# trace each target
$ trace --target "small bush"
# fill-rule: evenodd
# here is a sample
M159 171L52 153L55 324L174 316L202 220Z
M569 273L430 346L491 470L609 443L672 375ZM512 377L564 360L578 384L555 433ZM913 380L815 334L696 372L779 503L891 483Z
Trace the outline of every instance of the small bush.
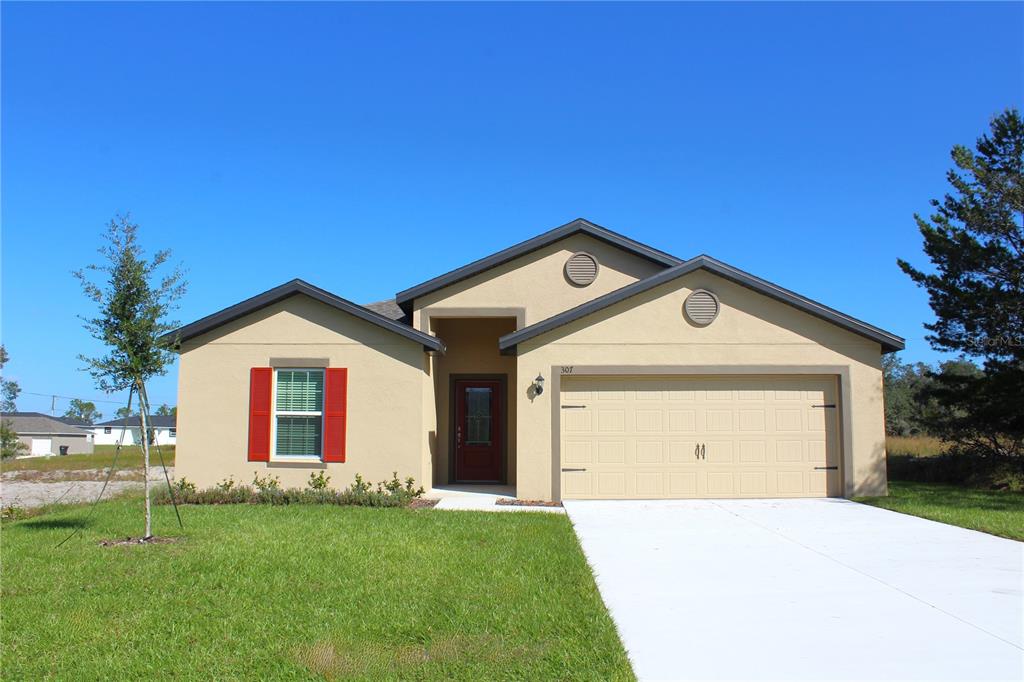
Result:
M182 477L174 482L173 487L176 495L180 496L184 494L194 494L197 490L197 486L186 478Z
M258 472L254 472L253 487L261 493L273 493L280 490L280 478L276 476L268 475L265 477L260 477Z
M323 471L310 474L310 478L307 487L313 491L321 491L329 489L330 476L325 476Z
M392 479L372 485L357 474L352 485L341 491L332 490L328 486L329 478L321 474L311 476L307 488L281 488L279 478L272 476L261 477L256 473L252 486L235 484L234 480L229 478L211 488L197 490L193 484L187 487L175 486L175 496L179 503L215 505L222 504L262 504L279 505L302 504L329 504L342 506L403 507L424 494L424 489L416 486L412 476L400 482L395 471ZM158 504L170 504L171 497L165 488L154 495L154 501Z

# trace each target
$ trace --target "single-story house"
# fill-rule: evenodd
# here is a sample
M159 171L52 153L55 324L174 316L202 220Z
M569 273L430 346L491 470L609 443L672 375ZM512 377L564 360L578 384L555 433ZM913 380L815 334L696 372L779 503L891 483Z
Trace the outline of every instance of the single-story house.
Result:
M77 425L67 423L58 418L37 412L12 412L1 415L4 422L8 422L18 436L19 440L27 446L26 456L38 456L80 454L88 454L94 451L93 434Z
M279 475L283 485L303 486L312 471L325 471L336 486L346 486L357 472L370 480L411 476L426 487L455 483L503 483L523 499L624 498L809 497L885 494L887 490L881 355L904 348L904 339L705 255L682 259L580 219L400 292L393 300L361 306L298 278L173 331L180 350L178 415L185 427L176 455L177 474L206 487L228 477L248 482L254 473Z
M89 427L94 435L96 444L103 445L115 445L119 443L126 445L141 444L140 432L141 428L138 415L134 415L127 418L122 418L106 421ZM147 418L149 428L153 434L152 443L162 445L175 445L177 437L176 420L175 415L152 415Z

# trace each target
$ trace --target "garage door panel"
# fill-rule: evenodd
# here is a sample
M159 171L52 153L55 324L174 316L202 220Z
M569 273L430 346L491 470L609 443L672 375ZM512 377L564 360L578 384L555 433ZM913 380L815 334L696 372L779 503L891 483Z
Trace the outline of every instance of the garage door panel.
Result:
M563 379L562 403L578 409L562 409L562 468L582 468L584 472L563 472L562 495L566 498L806 497L842 494L835 401L837 388L835 377L733 377L711 378L574 377Z

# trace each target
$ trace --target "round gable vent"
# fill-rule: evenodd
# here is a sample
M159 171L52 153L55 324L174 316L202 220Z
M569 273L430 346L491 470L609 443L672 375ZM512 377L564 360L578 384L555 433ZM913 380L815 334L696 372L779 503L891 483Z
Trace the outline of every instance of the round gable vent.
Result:
M720 310L720 305L716 296L711 292L704 290L695 290L686 299L684 303L684 311L687 318L696 325L704 326L708 325L715 320Z
M566 277L574 284L580 286L586 286L590 284L595 280L598 273L599 267L595 257L585 252L577 252L566 261L565 268Z

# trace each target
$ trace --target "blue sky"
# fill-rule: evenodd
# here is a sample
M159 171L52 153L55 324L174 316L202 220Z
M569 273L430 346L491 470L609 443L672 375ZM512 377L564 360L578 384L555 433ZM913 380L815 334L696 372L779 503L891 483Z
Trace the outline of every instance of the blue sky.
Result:
M103 226L116 212L132 211L150 248L171 248L188 270L190 289L176 317L185 323L298 276L360 303L378 299L577 217L584 217L683 258L704 252L908 338L907 359L935 361L920 325L931 317L926 297L896 268L897 256L924 263L912 215L945 191L950 146L973 143L993 114L1024 99L1024 7L1020 4L443 4L2 4L2 338L13 359L7 371L28 392L105 399L75 357L100 351L75 317L91 311L70 271L93 261ZM175 403L174 371L151 387L152 401ZM24 394L19 409L49 411L51 399Z

